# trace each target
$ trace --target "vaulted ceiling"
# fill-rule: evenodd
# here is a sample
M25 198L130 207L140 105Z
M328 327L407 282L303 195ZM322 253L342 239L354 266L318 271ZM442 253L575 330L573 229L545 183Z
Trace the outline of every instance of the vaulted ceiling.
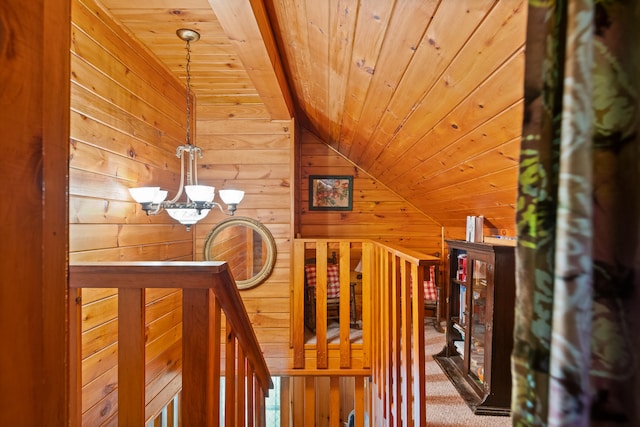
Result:
M286 120L295 115L296 120L354 163L444 226L462 226L466 215L484 215L495 229L513 230L522 108L526 14L526 0L228 0L100 0L107 10L180 78L185 78L185 44L174 35L177 28L186 27L199 31L202 39L192 45L191 85L197 97L198 117Z

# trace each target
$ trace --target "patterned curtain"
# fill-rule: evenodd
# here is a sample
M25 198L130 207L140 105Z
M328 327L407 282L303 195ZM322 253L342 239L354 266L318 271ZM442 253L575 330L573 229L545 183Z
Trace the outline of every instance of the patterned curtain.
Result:
M517 214L518 243L516 261L517 274L516 321L512 359L513 386L512 419L515 426L640 426L640 155L640 0L530 0L528 16L525 87L525 111L521 151Z

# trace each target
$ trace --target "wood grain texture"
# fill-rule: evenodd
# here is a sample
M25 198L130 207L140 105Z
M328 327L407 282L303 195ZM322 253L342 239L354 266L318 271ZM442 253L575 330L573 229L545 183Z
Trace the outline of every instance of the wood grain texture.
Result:
M299 230L304 236L359 236L403 244L432 253L441 249L442 233L451 238L459 235L466 214L484 214L491 229L505 235L514 232L515 181L522 108L521 81L525 12L525 2L474 1L444 2L421 1L320 2L268 1L255 19L261 29L267 19L274 30L275 45L257 53L282 57L283 67L257 90L236 49L241 40L231 40L223 28L234 20L218 21L207 0L175 1L74 0L70 37L57 35L53 42L72 45L50 63L64 63L72 69L51 68L73 77L47 94L51 106L70 95L71 148L57 147L56 165L69 163L70 260L160 260L197 258L206 232L222 216L215 216L189 234L165 217L146 217L129 198L127 187L152 182L175 189L178 165L172 150L184 137L184 86L174 76L184 79L184 47L174 34L175 26L193 26L208 35L194 46L194 87L197 97L197 141L205 146L205 160L201 165L201 178L218 186L242 185L247 191L243 215L260 219L277 235L279 256L275 271L266 284L242 295L259 336L273 352L273 364L287 370L288 340L290 239ZM354 209L350 214L308 212L304 176L323 173L354 174L358 184ZM275 120L263 99L283 88L280 72L285 72L297 106L296 115L307 130L296 136L290 120ZM102 349L109 360L114 348L110 338L114 320L107 309L102 325L94 315L85 325L83 336L94 341L81 344L88 364ZM63 274L66 239L64 205L64 190L52 195L54 213L45 218L56 223L56 234L44 243L55 245L57 255L45 259L48 270ZM56 130L69 119L60 116L43 125L25 105L27 128ZM36 164L17 173L8 165L13 181L34 182ZM48 189L62 189L64 177L45 174ZM157 337L170 336L173 325L169 321L152 330ZM92 300L88 292L86 312L108 302L108 295ZM2 71L3 81L23 81L12 68ZM300 163L294 162L294 139L302 138ZM36 224L30 216L19 216L8 206L17 223ZM105 370L89 373L94 380L110 372L111 366L95 363ZM30 191L24 203L40 204L43 197ZM31 78L43 65L36 60L27 64ZM449 35L450 21L463 22L462 30ZM111 421L118 405L110 405L102 420ZM47 19L46 25L67 28L66 23ZM165 312L157 311L158 318L176 314L168 305ZM54 333L46 342L58 350ZM55 303L48 313L60 318ZM326 148L335 147L352 162ZM249 15L249 0L239 6ZM294 231L293 213L301 214ZM58 170L46 162L45 173ZM107 405L114 401L106 396L101 403ZM159 308L166 297L157 295ZM253 29L253 37L265 38ZM29 246L29 254L41 251ZM284 100L271 99L271 106ZM65 134L56 141L69 141Z
M166 0L159 2L127 2L119 0L101 0L101 2L128 31L144 44L146 49L162 61L170 71L184 81L186 77L185 69L186 55L184 42L175 35L177 28L192 28L202 35L199 41L191 44L192 75L192 87L200 106L212 108L206 111L218 111L224 118L235 117L267 118L265 111L288 119L293 116L286 106L284 92L278 81L284 82L283 73L274 71L271 59L275 53L268 51L270 44L263 34L265 23L254 16L254 8L248 2L239 2L234 6L201 0L194 1ZM250 104L249 109L235 105ZM263 42L262 48L256 47L256 42ZM234 19L244 23L240 27ZM222 23L218 16L226 19ZM234 12L240 13L237 17Z
M184 289L184 296L185 314L184 325L191 333L185 335L183 345L185 372L183 376L185 383L189 385L183 392L184 421L186 425L194 425L211 426L218 420L213 418L214 407L218 406L218 402L213 402L210 391L213 387L215 366L221 362L212 358L218 353L212 347L219 347L220 322L220 308L215 301L215 296L211 290L205 289Z
M184 86L171 72L136 41L93 0L73 0L72 5L71 47L70 188L69 202L70 242L69 260L74 261L193 260L193 235L165 216L147 217L130 197L126 188L155 182L166 188L175 188L179 179L179 163L175 156L175 147L184 139L185 107ZM113 373L117 366L118 348L115 333L118 323L116 307L119 299L118 292L88 289L83 292L82 327L82 349L83 419L87 426L118 419L117 393ZM174 351L181 340L181 294L150 292L143 297L148 321L143 330L146 335L146 375L141 373L141 386L146 392L147 411L135 405L136 419L143 419L160 405L179 377L182 366L180 353Z
M502 193L499 200L492 188L514 188L514 174L496 179L489 172L516 166L522 115L522 62L526 20L526 0L394 1L331 0L326 2L282 0L253 1L243 0L232 5L218 0L200 1L125 2L121 0L100 0L122 25L124 30L139 39L147 52L153 52L169 71L184 79L183 48L173 34L175 26L190 26L204 33L193 52L193 85L198 101L198 136L232 133L229 126L245 128L241 133L262 132L261 120L290 118L292 111L302 126L437 223L455 228L463 226L467 215L484 215L501 234L515 234L512 211L515 193ZM74 60L79 82L95 75L96 92L103 93L104 81L91 70ZM178 91L166 90L156 104L183 105ZM112 69L120 85L130 89L139 77L128 78L117 63ZM114 96L114 105L143 105L142 99L129 98L123 93ZM445 202L453 197L465 209L433 209L431 203ZM455 191L471 180L487 184L464 195ZM235 171L223 166L218 170L230 177L253 169L240 166ZM150 122L162 112L147 109L145 117ZM427 200L423 194L440 187L444 191ZM116 39L104 33L107 46L115 46ZM73 39L82 43L83 33L80 25ZM95 46L85 47L84 55L95 55ZM485 198L494 198L495 204L488 210ZM182 127L179 119L172 126L176 132ZM508 115L500 125L494 118ZM110 120L120 120L112 110ZM221 158L224 165L236 162ZM176 137L168 132L165 140Z
M369 404L365 402L365 397L370 388L368 378L359 375L349 376L328 375L321 377L289 376L281 378L281 398L282 406L288 408L281 412L281 422L285 425L346 426L351 412L355 410L355 425L366 426L365 419L365 412L367 412L367 417L372 418Z
M159 397L167 388L158 386L158 377L174 391L163 396L168 399L175 395L176 376L171 371L164 375L156 362L145 372L145 366L150 366L149 359L156 361L166 347L170 352L181 340L184 365L182 389L185 408L185 424L190 425L214 425L218 418L214 407L219 405L218 394L209 392L219 379L220 353L220 309L225 310L226 332L227 418L233 426L235 408L244 409L245 400L241 384L237 384L239 394L235 403L234 381L243 382L247 364L251 365L251 375L256 381L261 396L274 386L238 291L234 286L228 265L221 262L156 262L112 262L75 264L69 267L69 284L70 288L103 288L111 284L118 285L118 318L124 329L119 331L118 343L89 357L93 364L83 364L83 377L88 378L89 369L105 363L106 359L118 358L118 366L127 368L118 370L119 409L118 416L120 424L144 424L147 418L154 415L160 402ZM163 335L170 341L156 345L162 338L156 339L150 344L145 342L145 289L151 287L162 289L147 292L150 295L170 295L177 292L168 292L176 282L181 283L184 309L182 323ZM95 405L82 415L95 415ZM99 375L100 369L92 369L93 375ZM145 409L151 402L155 402L153 408ZM182 340L182 328L188 331ZM110 413L101 409L101 416ZM106 396L113 403L112 396ZM118 345L123 346L118 353Z
M118 319L120 327L118 337L118 390L119 396L125 396L128 398L119 400L118 421L119 425L140 425L145 423L145 380L145 342L144 289L124 289L119 291L118 300Z
M3 344L0 361L3 367L0 385L0 425L67 425L71 413L74 418L79 401L75 392L77 352L69 348L69 328L76 329L77 323L69 323L69 315L75 313L75 303L69 304L66 286L67 219L66 206L69 124L69 67L68 54L70 38L68 20L70 6L68 1L39 1L27 3L10 0L0 4L0 80L2 84L0 127L3 137L0 145L6 154L0 161L0 177L2 181L2 197L12 201L0 207L0 218L3 223L3 250L0 259L0 279L2 286L0 301L0 339Z
M204 119L198 114L197 127L199 134L198 144L203 148L205 154L199 162L199 178L202 183L214 186L218 189L232 188L245 190L245 196L235 214L259 220L267 227L276 240L277 259L272 274L260 286L245 290L240 293L261 346L269 346L274 351L264 352L265 358L270 369L272 365L282 366L279 355L288 354L290 342L290 264L292 224L292 195L295 189L292 176L294 169L290 162L294 143L293 124L289 121L253 120L234 120ZM204 240L213 227L226 216L213 211L193 228L195 235L195 256L197 260L203 259ZM293 364L293 360L285 363L287 371Z
M502 208L485 211L484 196L493 192L488 187L514 187L514 175L493 180L489 171L516 167L518 148L503 152L503 145L519 137L522 117L522 50L524 43L526 19L526 1L507 2L484 0L448 2L424 1L390 2L386 1L322 2L268 1L271 18L278 30L278 39L295 99L299 107L301 124L325 143L337 149L360 168L437 222L460 226L468 215L484 215L504 234L515 234L514 219L508 213L515 201L515 193L507 195L497 203ZM465 200L466 211L433 210L423 193L440 186L430 178L442 173L453 186L471 181L487 183L486 187L468 192L465 196L449 193L449 185L434 199L444 202L451 195ZM450 147L461 147L464 140L486 138L485 152L470 153L459 149L445 161L441 156ZM491 119L507 111L513 111L512 119L502 127L495 127ZM472 168L481 162L484 170Z
M240 2L230 2L218 0L208 0L236 52L247 69L257 90L265 102L268 111L273 119L287 120L293 117L293 104L274 40L269 21L262 1Z
M300 165L302 178L299 189L299 197L300 203L297 208L300 213L299 231L303 237L336 238L341 237L366 238L422 250L427 253L440 252L441 230L440 225L407 202L401 197L358 167L352 164L309 132L305 131L302 135L301 144L301 160ZM326 211L309 211L308 206L308 175L353 175L353 210L336 212Z

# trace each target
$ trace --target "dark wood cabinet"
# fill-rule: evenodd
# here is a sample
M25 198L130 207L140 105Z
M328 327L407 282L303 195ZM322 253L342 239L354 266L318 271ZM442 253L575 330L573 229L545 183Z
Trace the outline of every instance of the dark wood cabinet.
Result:
M442 351L434 357L475 414L484 415L510 415L511 388L510 356L513 345L515 286L515 247L511 246L448 240L449 259L447 273L446 344Z

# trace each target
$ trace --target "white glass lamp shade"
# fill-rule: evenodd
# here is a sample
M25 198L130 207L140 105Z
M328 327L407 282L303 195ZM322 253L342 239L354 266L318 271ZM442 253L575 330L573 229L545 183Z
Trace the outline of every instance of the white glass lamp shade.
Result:
M160 190L160 187L139 187L137 188L129 188L130 195L139 203L150 203L156 201L157 194Z
M167 190L158 190L153 200L154 205L155 204L159 204L163 202L166 199L168 192Z
M244 196L244 191L238 190L220 190L219 194L222 200L225 204L230 205L234 204L235 205L239 204L242 200Z
M215 187L210 186L198 185L189 185L185 187L187 195L192 201L199 202L212 202L214 198L215 194Z
M210 210L208 209L203 209L199 214L197 209L166 209L167 213L175 220L179 222L184 225L192 225L196 223L200 220L207 216Z

